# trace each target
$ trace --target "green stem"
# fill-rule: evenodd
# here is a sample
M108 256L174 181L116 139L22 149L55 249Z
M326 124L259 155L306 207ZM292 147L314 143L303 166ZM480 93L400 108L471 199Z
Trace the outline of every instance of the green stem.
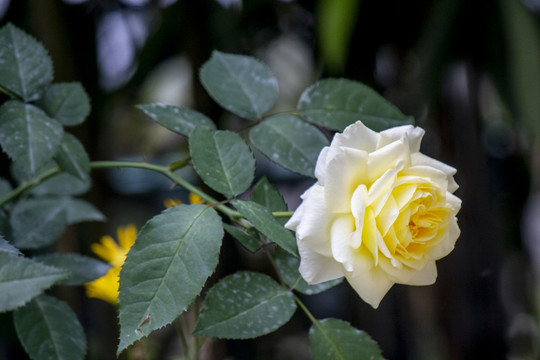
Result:
M6 94L6 95L11 98L9 99L23 101L23 99L19 96L7 89L1 86L0 87L0 92Z
M91 169L116 168L136 168L149 170L160 173L185 189L199 196L209 204L217 209L234 221L238 221L243 218L238 212L228 207L211 196L207 194L172 171L171 167L147 163L126 161L95 161L90 163ZM0 199L0 208L7 203L31 188L36 186L47 179L62 172L61 168L57 167L44 172L33 179L20 185ZM179 165L175 165L173 169L177 169Z
M272 215L275 217L291 217L293 214L293 212L287 211L283 211L279 212L272 212Z
M190 353L188 344L186 336L184 331L184 327L182 321L182 317L178 317L175 322L176 326L176 329L179 335L181 341L182 347L182 352L184 356L189 357Z
M185 189L199 196L209 204L217 209L232 219L235 220L242 217L239 213L224 205L219 203L217 200L204 192L184 179L173 172L168 166L164 166L146 163L125 161L95 161L90 163L93 169L106 168L120 168L122 167L146 169L160 173L167 177Z
M303 302L298 298L296 294L293 293L293 298L294 296L295 301L298 305L304 312L306 315L311 321L315 326L318 326L318 321L307 308Z
M26 191L38 185L44 181L62 172L62 171L59 167L55 167L55 168L48 170L29 181L23 183L0 199L0 208L6 204Z

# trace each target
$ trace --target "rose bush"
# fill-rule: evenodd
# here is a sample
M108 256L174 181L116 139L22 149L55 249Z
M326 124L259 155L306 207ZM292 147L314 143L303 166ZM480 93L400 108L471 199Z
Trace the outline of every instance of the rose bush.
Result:
M410 125L393 128L378 133L369 129L359 121L345 129L342 134L336 134L331 144L321 150L314 173L318 181L302 195L302 203L285 226L295 231L301 259L299 271L308 283L314 284L344 276L364 301L377 308L381 300L394 283L413 285L428 285L435 281L437 274L435 261L447 255L453 248L460 233L456 217L461 205L461 200L452 194L458 187L453 177L457 170L419 152L424 130Z

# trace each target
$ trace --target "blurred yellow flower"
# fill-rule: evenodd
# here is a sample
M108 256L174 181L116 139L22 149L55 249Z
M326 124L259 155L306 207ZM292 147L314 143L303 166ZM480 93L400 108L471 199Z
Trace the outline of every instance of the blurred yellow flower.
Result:
M167 208L182 204L182 201L179 199L166 198L164 201L164 206ZM204 200L198 195L194 193L190 192L189 196L189 200L190 204L200 204L204 203Z
M101 237L100 243L95 243L91 245L92 251L101 258L111 264L112 268L104 276L86 284L85 284L87 296L101 299L115 305L118 301L119 273L129 250L135 241L137 233L137 228L132 224L128 225L117 229L117 233L118 243L109 235Z
M179 199L166 198L164 201L164 206L167 208L173 207L174 206L182 204L182 201Z

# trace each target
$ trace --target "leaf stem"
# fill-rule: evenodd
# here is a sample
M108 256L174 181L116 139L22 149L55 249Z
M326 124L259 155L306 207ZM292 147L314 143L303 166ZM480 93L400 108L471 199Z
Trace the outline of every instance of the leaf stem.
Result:
M3 93L9 97L10 99L15 100L23 101L23 99L21 97L7 89L1 86L0 87L0 92Z
M26 191L38 185L44 181L62 172L62 170L58 167L50 169L37 176L33 179L29 181L23 183L0 199L0 208L6 204L12 200Z
M185 189L199 196L209 204L223 213L233 220L243 217L239 213L224 205L214 198L190 183L172 171L170 167L166 166L140 162L122 161L95 161L91 163L91 168L95 169L104 168L120 168L122 167L146 169L160 173Z
M299 299L297 295L292 292L295 301L298 305L304 312L306 315L311 321L315 326L318 326L318 321L308 309L303 302Z
M167 177L171 180L185 189L199 196L203 199L211 206L217 209L237 223L242 217L238 212L230 208L187 181L173 171L185 164L177 164L170 167L148 163L127 161L94 161L89 164L92 169L115 168L136 168L150 170L161 174ZM48 170L29 181L23 183L0 199L0 208L7 203L31 188L36 186L45 180L62 172L62 168L57 167Z
M293 214L293 212L287 211L282 211L278 212L272 212L272 215L275 217L291 217Z

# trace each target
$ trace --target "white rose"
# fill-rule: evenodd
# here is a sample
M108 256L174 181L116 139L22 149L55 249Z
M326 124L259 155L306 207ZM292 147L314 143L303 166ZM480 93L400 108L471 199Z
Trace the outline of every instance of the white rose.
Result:
M346 128L342 134L336 134L330 146L323 148L319 156L315 171L317 182L302 195L303 201L285 226L295 231L301 260L299 271L308 283L315 284L344 276L362 299L375 308L394 283L413 285L428 285L435 282L437 274L435 261L450 253L460 233L456 217L461 205L461 200L452 194L458 187L453 178L455 169L419 152L424 130L410 125L393 128L378 133L369 129L359 121Z

